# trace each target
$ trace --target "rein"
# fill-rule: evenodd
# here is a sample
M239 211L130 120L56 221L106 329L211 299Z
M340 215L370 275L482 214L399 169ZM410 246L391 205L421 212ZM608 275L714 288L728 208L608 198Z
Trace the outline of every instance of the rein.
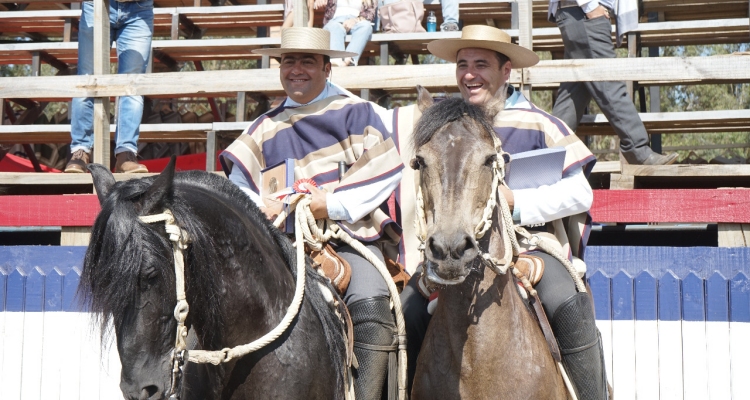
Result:
M149 224L164 221L165 228L172 243L175 268L175 273L177 304L174 311L174 316L178 323L175 345L172 355L172 385L170 395L170 399L179 399L178 387L181 379L181 368L186 360L195 363L210 363L214 365L227 362L258 350L275 340L284 333L298 313L304 293L306 266L303 252L301 258L298 251L297 264L296 288L293 299L283 319L275 328L256 340L250 343L216 351L198 350L187 350L186 340L188 332L185 323L189 308L185 294L184 259L183 252L187 247L189 240L188 233L176 225L174 217L171 211L166 209L164 213L138 217L143 222ZM300 227L301 222L298 217L295 223L296 227ZM301 233L301 228L296 230Z
M358 252L377 269L385 281L390 292L396 320L398 343L398 352L399 366L397 375L398 391L398 400L407 400L406 384L407 376L406 331L402 308L397 289L387 268L371 251L360 242L352 237L332 220L324 220L316 221L310 209L311 197L307 195L294 199L288 208L295 208L295 244L298 260L304 260L305 255L304 250L305 244L316 250L320 250L325 243L332 239L337 239L350 246ZM272 224L278 227L286 219L287 213L283 210Z

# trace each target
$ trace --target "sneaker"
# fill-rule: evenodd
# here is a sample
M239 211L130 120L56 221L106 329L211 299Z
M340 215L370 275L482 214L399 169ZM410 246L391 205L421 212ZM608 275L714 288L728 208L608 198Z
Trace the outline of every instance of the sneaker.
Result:
M81 148L73 153L64 170L65 173L84 173L88 172L87 166L90 162L92 156Z
M441 31L448 32L455 31L459 31L459 27L457 23L449 22L442 25L441 26Z
M115 173L147 173L148 169L143 165L138 163L136 154L132 152L128 151L120 152L116 156Z

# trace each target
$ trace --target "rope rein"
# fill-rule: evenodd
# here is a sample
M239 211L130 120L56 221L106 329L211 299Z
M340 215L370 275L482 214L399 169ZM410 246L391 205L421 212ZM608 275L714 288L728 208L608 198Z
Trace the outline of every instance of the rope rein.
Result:
M238 358L260 349L272 342L284 333L298 313L304 295L305 279L304 253L301 258L297 256L297 271L296 278L297 282L293 299L286 312L285 316L275 328L256 340L247 344L215 351L201 350L189 350L188 355L188 361L196 363L210 363L216 365ZM170 210L166 210L161 214L138 217L145 223L152 223L165 221L165 228L173 244L173 251L175 267L177 302L174 314L178 322L177 336L173 358L186 350L187 328L183 325L188 313L188 304L185 297L184 282L184 261L183 252L187 247L189 240L187 233L176 225L174 218ZM173 370L173 390L175 386L175 376L180 372Z
M342 229L333 220L317 220L313 217L310 207L312 201L311 196L307 195L296 200L288 207L295 209L295 236L296 240L295 245L299 259L304 260L304 244L315 250L320 250L328 240L337 239L350 246L358 252L377 269L387 284L391 297L391 302L396 318L399 366L397 377L398 383L398 396L399 400L407 399L406 386L407 373L406 366L406 331L402 308L397 288L386 266L365 246ZM286 213L282 211L273 224L278 227L286 218Z

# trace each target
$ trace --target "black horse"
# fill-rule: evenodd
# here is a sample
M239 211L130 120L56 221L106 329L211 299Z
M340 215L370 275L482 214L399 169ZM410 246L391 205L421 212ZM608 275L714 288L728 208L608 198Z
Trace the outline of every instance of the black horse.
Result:
M171 359L177 323L172 315L176 300L172 248L163 223L145 224L138 217L171 210L178 225L188 234L191 241L185 253L185 288L189 309L186 325L196 334L198 348L215 350L249 343L273 329L283 317L293 297L295 286L295 257L291 242L268 222L252 201L227 179L200 170L175 174L173 159L165 171L157 177L115 182L113 175L102 166L90 165L102 210L94 223L78 292L85 304L99 316L103 337L107 332L107 326L113 326L122 368L120 387L126 399L164 399L171 391ZM331 288L325 279L311 269L308 261L305 296L297 316L282 336L260 350L224 364L187 364L178 395L183 399L343 399L345 386L346 334L321 287Z

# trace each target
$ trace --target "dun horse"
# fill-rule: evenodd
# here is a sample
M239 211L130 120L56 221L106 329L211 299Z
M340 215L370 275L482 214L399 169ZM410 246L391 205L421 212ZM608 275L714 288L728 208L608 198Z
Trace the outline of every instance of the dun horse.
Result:
M491 212L491 229L478 241L474 233L488 205L493 179L493 164L498 156L493 139L492 116L458 98L448 99L433 105L429 93L419 87L420 108L425 112L417 125L414 136L415 156L411 167L419 171L425 222L425 272L429 280L444 285L420 352L412 393L412 399L566 399L567 391L544 337L526 303L520 296L511 274L497 274L480 262L480 252L487 253L498 259L504 256L503 235L504 229L496 206Z
M103 333L109 322L113 323L122 370L120 387L126 399L162 399L170 395L185 399L344 399L345 340L341 325L324 296L320 286L329 286L322 277L307 266L305 296L298 313L284 334L258 351L219 365L187 363L179 386L172 382L172 357L177 326L173 313L176 302L174 257L169 238L163 223L143 223L138 217L171 211L177 224L191 240L185 252L184 281L189 311L185 325L195 332L199 349L215 350L249 343L270 331L282 320L295 292L295 258L291 243L270 224L249 198L227 180L210 173L196 171L174 174L174 160L158 178L137 179L116 183L111 173L102 166L90 166L102 209L94 224L90 244L86 254L79 295L101 318Z

